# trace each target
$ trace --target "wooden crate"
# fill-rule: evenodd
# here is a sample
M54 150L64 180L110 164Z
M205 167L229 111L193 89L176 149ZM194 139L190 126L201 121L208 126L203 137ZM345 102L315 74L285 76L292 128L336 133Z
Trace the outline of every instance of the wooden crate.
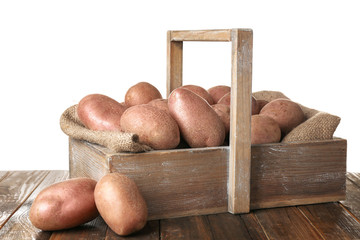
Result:
M70 177L86 176L98 180L104 175L110 172L120 172L134 179L143 194L149 209L149 219L156 219L225 212L244 213L254 209L345 200L346 140L337 138L333 140L285 144L281 143L269 144L251 145L250 121L251 117L252 37L252 31L248 29L228 29L230 30L168 31L167 94L182 84L182 61L183 41L229 41L232 45L231 117L230 145L226 146L206 148L194 148L154 151L142 153L115 153L99 145L73 139L69 139L70 157Z

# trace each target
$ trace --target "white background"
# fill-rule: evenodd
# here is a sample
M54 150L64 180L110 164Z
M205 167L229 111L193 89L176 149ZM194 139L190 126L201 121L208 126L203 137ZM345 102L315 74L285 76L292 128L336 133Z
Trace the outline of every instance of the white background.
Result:
M148 81L157 87L165 97L166 79L166 30L249 28L254 30L253 73L253 91L264 90L276 90L284 92L291 99L309 107L335 114L343 119L334 135L348 140L348 171L360 172L359 108L360 52L360 13L356 1L263 1L187 1L77 1L73 0L51 1L0 1L0 128L0 170L43 169L68 169L68 139L59 126L60 115L69 106L75 104L84 96L91 93L102 93L122 102L127 88L140 81ZM230 43L186 43L184 45L184 83L201 85L206 88L221 84L230 84Z

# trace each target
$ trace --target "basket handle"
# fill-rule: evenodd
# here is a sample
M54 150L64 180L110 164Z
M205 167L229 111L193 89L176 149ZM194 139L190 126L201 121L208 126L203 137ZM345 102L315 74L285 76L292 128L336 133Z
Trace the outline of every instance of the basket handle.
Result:
M230 142L229 151L228 176L228 211L232 213L245 213L250 211L250 182L251 160L251 108L252 62L253 34L251 29L228 29L224 30L210 30L168 31L167 36L167 97L176 88L182 86L183 47L183 41L213 41L232 42L232 47L231 90Z

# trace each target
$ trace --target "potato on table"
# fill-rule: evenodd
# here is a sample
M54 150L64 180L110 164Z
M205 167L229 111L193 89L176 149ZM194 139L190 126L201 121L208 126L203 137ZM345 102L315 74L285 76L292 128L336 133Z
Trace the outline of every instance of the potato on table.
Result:
M157 88L151 84L147 82L140 82L136 84L129 88L125 95L125 104L129 107L136 105L145 104L151 101L152 100L162 98L161 94Z
M255 144L274 143L279 142L281 138L281 131L279 126L275 120L265 115L252 115L251 118L251 144Z

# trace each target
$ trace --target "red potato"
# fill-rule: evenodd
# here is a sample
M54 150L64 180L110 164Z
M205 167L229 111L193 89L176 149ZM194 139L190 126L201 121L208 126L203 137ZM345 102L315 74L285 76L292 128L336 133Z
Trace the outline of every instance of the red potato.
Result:
M77 107L77 114L80 120L84 125L86 127L92 130L101 131L120 131L120 119L123 113L127 107L123 105L115 100L107 96L99 94L90 94L81 99Z
M270 103L268 101L264 100L257 100L257 102L259 109L259 113L263 107L268 103Z
M231 88L229 86L221 85L217 85L219 86L215 86L211 88L210 88L207 90L211 97L212 97L214 104L218 102L223 96L231 91Z
M151 101L147 104L155 107L156 107L169 113L170 114L168 106L168 100L166 99L155 99Z
M203 98L204 98L211 106L214 102L211 96L206 89L203 88L199 86L195 85L185 85L180 87L191 91Z
M179 126L181 134L184 139L189 145L191 147L206 147L219 146L223 144L225 137L225 128L220 118L208 103L203 98L189 90L182 88L176 88L170 95L168 99L168 103L171 116L175 119Z
M228 134L230 130L230 106L222 104L215 104L211 106L213 107L213 108L218 115L222 121L225 127L225 134Z
M156 107L147 104L141 105L136 105L127 109L124 113L120 121L121 129L125 132L136 133L139 137L139 141L155 149L170 149L174 148L179 144L180 140L180 133L179 128L176 122L169 113Z
M255 97L253 96L252 97L251 105L252 104L251 108L252 114L253 115L258 114L260 110L259 106ZM218 104L223 104L231 106L231 94L230 92L226 94L218 101Z
M265 115L270 117L274 119L278 123L283 134L285 135L291 131L294 128L303 122L305 118L304 114L300 106L296 103L288 99L283 98L279 98L272 101L265 105L260 111L260 115Z
M281 138L281 131L279 126L275 120L267 116L263 115L252 115L251 120L251 144L255 144L274 143L279 142Z
M126 176L119 173L110 173L101 178L97 184L94 193L96 205L102 217L109 227L118 235L128 235L141 229L144 227L147 221L148 212L146 203L135 182Z
M52 231L72 228L90 221L97 217L99 214L96 207L94 199L94 190L96 185L96 181L88 178L76 178L68 180L62 182L56 183L46 188L39 193L31 206L29 214L29 218L33 225L38 228L45 231Z
M129 107L136 105L145 104L146 104L152 100L156 99L160 99L163 97L162 96L158 89L149 83L147 82L140 82L136 84L129 88L125 95L125 104Z

